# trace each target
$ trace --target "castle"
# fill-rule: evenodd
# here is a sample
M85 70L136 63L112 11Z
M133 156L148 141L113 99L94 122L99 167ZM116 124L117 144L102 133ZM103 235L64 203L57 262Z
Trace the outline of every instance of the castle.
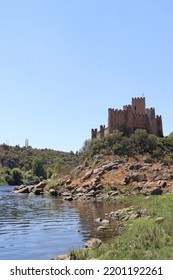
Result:
M145 129L150 133L155 135L159 137L163 137L162 118L161 116L156 116L155 113L155 109L153 108L147 109L149 108L145 108L145 97L140 97L136 98L132 98L132 104L130 105L125 105L122 110L108 108L108 127L105 127L105 125L101 125L100 128L100 132L96 129L92 129L91 132L91 137L92 139L97 138L102 138L110 134L115 130L123 131L126 136L130 136L136 129Z

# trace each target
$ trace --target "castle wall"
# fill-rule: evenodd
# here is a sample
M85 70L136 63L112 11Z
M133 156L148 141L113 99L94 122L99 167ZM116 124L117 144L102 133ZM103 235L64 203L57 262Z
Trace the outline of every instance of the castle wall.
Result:
M150 120L155 119L155 109L153 108L148 109L147 107L146 112L146 113L148 117Z
M163 137L163 132L162 117L160 116L156 116L157 128L157 134L156 135L160 136L158 137Z
M133 113L133 128L134 130L138 128L150 130L148 117L147 116L146 114L142 114L138 113L139 114Z
M91 132L91 139L98 138L96 139L100 139L104 137L104 136L108 136L109 135L108 131L108 127L106 128L105 129L105 125L101 125L100 127L100 131L99 131L96 129L92 129Z
M100 127L100 138L102 138L106 135L104 135L105 125L103 126L102 124Z
M123 110L119 110L109 109L108 112L108 129L109 133L111 133L116 129L122 130L125 127L126 123L125 112Z
M157 116L155 117L157 118L153 119L152 124L152 129L151 133L152 133L160 137L163 137L163 133L162 120L161 116Z
M108 126L106 129L105 127L104 134L106 136L108 136L109 135L108 130Z

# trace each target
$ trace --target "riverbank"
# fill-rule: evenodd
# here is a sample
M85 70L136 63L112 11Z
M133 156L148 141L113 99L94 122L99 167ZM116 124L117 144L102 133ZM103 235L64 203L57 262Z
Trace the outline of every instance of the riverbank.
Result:
M107 220L107 224L100 222L98 225L99 230L107 230L111 220L118 220L118 225L117 227L118 235L112 238L110 242L106 244L102 244L97 248L93 250L89 249L84 249L77 251L73 250L68 254L68 258L75 259L90 259L94 258L99 259L173 259L172 243L173 231L172 209L173 201L173 165L165 161L155 162L145 157L127 158L122 158L115 156L109 156L101 157L97 156L92 160L87 160L81 165L76 168L67 176L60 178L53 178L50 180L44 181L35 186L21 186L14 189L16 193L25 192L35 194L35 195L46 194L61 196L63 200L72 201L78 200L93 201L108 201L115 204L121 202L127 206L119 212L113 211L110 213L106 213L105 219Z
M173 220L172 216L173 194L167 194L160 196L152 196L144 198L140 196L124 197L127 203L132 203L133 206L117 212L108 214L109 218L117 219L122 222L122 226L119 229L119 235L112 238L110 242L101 244L98 248L93 249L85 248L81 250L74 250L70 252L71 259L82 260L94 259L105 260L111 260L115 259L126 260L139 260L143 259L150 260L164 260L173 259Z

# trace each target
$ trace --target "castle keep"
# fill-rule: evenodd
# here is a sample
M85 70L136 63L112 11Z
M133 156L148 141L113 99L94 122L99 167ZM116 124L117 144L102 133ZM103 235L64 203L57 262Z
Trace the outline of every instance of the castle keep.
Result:
M155 109L153 108L147 109L149 108L145 108L145 97L140 97L142 98L132 98L132 104L130 105L125 105L122 110L108 108L108 127L105 127L105 125L101 125L100 128L100 132L96 129L92 129L91 134L92 139L97 138L101 138L112 133L115 130L119 130L123 132L126 136L130 136L136 129L145 129L150 133L160 137L164 136L163 135L162 120L162 116L156 116L155 113Z

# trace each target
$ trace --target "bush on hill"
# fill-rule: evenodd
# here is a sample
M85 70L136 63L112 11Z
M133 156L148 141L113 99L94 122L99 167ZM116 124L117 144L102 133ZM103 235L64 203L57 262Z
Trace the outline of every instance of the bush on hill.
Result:
M151 157L156 160L158 160L166 158L166 159L170 158L173 152L173 137L167 137L159 138L152 134L149 134L146 130L140 129L136 129L134 133L129 137L124 136L122 132L116 130L111 134L100 139L86 140L81 150L81 154L82 158L92 157L98 154L108 155L112 154L120 156L130 156L143 155L147 155Z

